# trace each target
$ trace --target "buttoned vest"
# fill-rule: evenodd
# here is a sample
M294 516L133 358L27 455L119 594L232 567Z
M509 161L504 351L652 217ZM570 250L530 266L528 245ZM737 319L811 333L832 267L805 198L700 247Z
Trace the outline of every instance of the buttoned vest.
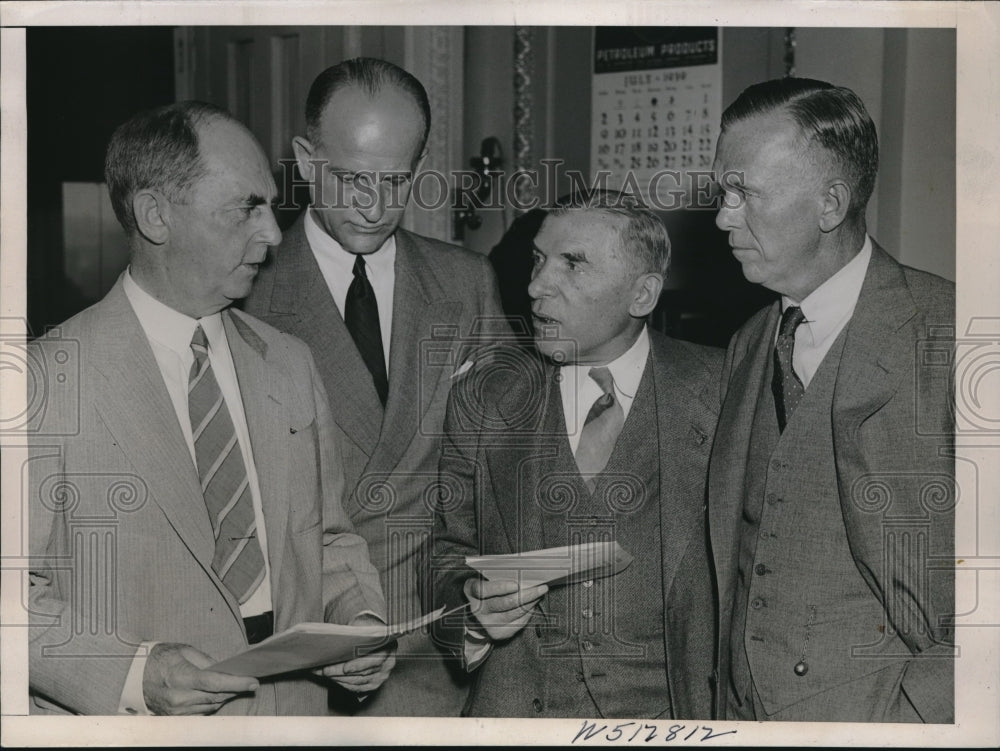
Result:
M537 478L535 502L540 510L545 546L558 546L601 540L615 540L635 558L629 567L616 576L550 589L535 627L535 664L543 676L535 706L538 716L656 717L671 711L666 677L660 533L658 436L652 374L647 363L636 397L605 470L599 476L593 494L588 493L578 472L567 440L558 384L553 384L546 421L547 435L561 435L558 452L545 477Z
M826 356L783 433L779 433L771 389L762 388L752 428L740 532L740 547L730 643L732 687L735 696L749 701L756 692L759 719L829 689L886 667L895 655L908 653L899 637L884 638L888 626L882 605L860 575L850 549L839 498L831 419L835 381L847 332L845 327ZM763 383L770 384L771 367ZM817 716L798 719L825 719Z

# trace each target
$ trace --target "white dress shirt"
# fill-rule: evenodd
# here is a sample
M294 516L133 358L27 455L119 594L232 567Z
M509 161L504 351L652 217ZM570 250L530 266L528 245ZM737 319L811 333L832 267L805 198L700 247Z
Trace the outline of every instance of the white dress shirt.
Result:
M867 271L872 252L872 240L867 235L862 249L856 256L803 300L797 302L786 296L782 297L781 306L783 311L790 306L798 305L806 318L796 331L793 352L793 368L806 388L809 384L832 345L853 315Z
M568 364L559 368L560 387L567 434L572 451L576 452L587 415L597 399L604 393L595 380L588 375L593 365ZM615 396L622 408L623 418L627 418L636 394L648 357L650 348L648 331L644 326L635 342L627 351L606 366L610 371L614 381Z
M311 208L308 208L304 221L305 234L329 290L343 319L346 298L353 276L356 255L347 251L316 222ZM396 254L395 236L391 235L378 250L364 256L366 275L374 290L378 310L380 329L387 374L389 365L395 272L394 266Z
M188 406L188 381L194 358L190 345L196 326L200 323L208 340L209 360L232 420L247 472L257 528L257 537L264 557L265 575L261 583L248 600L239 607L244 617L261 614L272 609L267 540L259 486L246 419L234 364L220 313L195 320L165 305L150 295L138 285L127 269L123 281L123 289L148 340L157 363L196 471L197 464ZM136 655L127 678L119 711L131 714L148 713L142 698L142 679L147 651L156 642L145 642Z

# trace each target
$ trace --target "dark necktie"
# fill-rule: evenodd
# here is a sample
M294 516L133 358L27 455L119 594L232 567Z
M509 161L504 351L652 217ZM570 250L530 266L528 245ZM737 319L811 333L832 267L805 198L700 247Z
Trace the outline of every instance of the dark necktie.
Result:
M387 399L388 384L377 303L373 288L366 275L364 257L360 254L355 256L353 271L353 280L349 287L345 301L344 316L346 325L366 366L371 374L375 388L384 407Z
M575 455L576 463L588 489L593 492L596 483L595 478L606 466L624 423L624 415L621 405L615 397L613 377L607 367L591 368L589 375L600 387L603 393L594 403L587 415L580 437Z
M793 357L795 333L797 328L805 319L800 307L790 306L783 313L774 352L774 362L772 386L779 429L782 433L804 394L805 387L793 368Z
M236 599L242 604L252 595L263 579L265 572L263 555L256 533L256 522L247 473L231 417L209 361L207 340L203 328L198 324L192 337L191 348L195 358L189 376L189 414L201 487L213 530L215 545L212 567Z

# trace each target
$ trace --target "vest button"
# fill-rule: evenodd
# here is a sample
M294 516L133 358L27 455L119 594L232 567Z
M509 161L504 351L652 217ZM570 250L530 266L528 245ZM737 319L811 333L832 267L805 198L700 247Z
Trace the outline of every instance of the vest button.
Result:
M782 467L782 462L776 459L771 462L771 468L775 471L779 471Z
M750 604L753 609L757 610L764 606L764 601L760 598L754 598Z
M576 676L578 681L580 682L584 682L585 681L585 677L583 672L577 672Z
M543 709L543 704L538 698L534 698L532 702L533 707L536 712L541 713Z
M754 570L756 574L761 576L765 575L769 571L765 565L761 563L756 565Z
M805 676L808 671L808 664L804 661L800 661L794 666L793 670L796 675L800 677Z
M593 618L593 613L592 609L588 608L583 608L581 611L581 615L585 618Z

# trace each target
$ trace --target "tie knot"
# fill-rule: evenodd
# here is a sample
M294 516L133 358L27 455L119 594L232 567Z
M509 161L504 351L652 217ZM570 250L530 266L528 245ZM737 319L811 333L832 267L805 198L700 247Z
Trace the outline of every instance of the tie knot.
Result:
M207 355L208 349L208 343L206 334L199 323L195 328L190 345L196 359L202 358Z
M779 332L781 336L793 336L798 326L806 319L800 307L796 306L790 306L784 310L781 320Z
M607 367L599 367L595 368L591 368L588 374L600 387L604 394L613 394L614 388L614 381L612 375Z
M364 256L360 254L356 254L353 269L353 276L363 281L366 280L366 269Z

